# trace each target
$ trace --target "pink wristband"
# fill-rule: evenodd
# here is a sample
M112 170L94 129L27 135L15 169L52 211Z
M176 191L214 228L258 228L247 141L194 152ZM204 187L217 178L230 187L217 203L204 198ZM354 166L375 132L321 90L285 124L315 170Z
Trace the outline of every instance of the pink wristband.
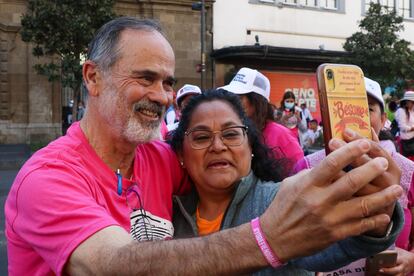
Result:
M255 217L257 218L251 220L251 226L254 236L259 247L263 255L269 264L274 268L280 267L280 266L284 265L279 259L272 249L269 245L262 231L260 224L259 217Z

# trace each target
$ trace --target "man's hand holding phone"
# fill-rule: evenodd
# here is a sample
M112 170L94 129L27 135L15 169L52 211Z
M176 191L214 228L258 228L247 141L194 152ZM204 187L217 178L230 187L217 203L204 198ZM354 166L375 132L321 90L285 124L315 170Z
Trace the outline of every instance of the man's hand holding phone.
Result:
M370 145L371 149L369 153L362 155L354 160L351 164L352 167L357 168L368 162L374 158L381 158L385 159L388 165L387 170L382 174L374 179L368 184L361 188L354 196L357 197L361 197L380 192L392 185L399 184L401 176L401 171L390 155L383 149L380 146L377 142L370 140L364 138L359 134L350 129L346 129L343 134L343 140L335 139L330 143L331 150L334 151L345 145L346 143L361 139L365 139ZM388 228L383 226L375 230L367 233L374 236L384 236ZM395 203L392 204L379 211L378 213L385 213L391 217L394 211Z

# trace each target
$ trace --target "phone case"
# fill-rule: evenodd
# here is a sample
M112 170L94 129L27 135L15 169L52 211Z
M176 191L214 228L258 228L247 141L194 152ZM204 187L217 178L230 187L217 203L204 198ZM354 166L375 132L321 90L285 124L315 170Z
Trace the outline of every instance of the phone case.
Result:
M366 266L365 275L368 276L373 276L378 275L379 269L382 268L391 267L395 265L397 260L397 252L393 250L388 250L379 253L366 259Z
M364 76L362 71L357 65L341 64L321 64L317 70L317 79L319 91L319 96L325 144L325 150L328 155L330 151L328 145L329 140L336 138L342 139L342 134L345 128L349 128L357 132L364 137L372 139L367 96L365 89Z

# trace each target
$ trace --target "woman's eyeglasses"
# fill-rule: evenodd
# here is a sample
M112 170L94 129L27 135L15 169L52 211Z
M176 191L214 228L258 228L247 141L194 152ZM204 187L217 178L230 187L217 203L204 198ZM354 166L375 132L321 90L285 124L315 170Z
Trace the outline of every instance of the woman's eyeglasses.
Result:
M241 145L244 141L248 128L247 126L233 126L217 131L204 130L196 129L190 130L185 132L185 135L189 138L190 144L192 148L198 150L207 148L211 146L217 133L219 137L225 146L232 147Z

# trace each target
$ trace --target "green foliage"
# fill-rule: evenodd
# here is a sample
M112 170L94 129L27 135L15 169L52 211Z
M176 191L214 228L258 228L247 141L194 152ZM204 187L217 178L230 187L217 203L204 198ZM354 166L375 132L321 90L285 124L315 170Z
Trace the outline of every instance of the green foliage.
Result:
M112 10L115 0L28 0L28 12L22 16L21 25L22 23L21 36L23 41L34 43L33 55L37 57L46 56L55 57L50 63L44 64L36 64L34 67L37 73L47 76L49 81L61 80L63 86L72 88L78 94L82 78L81 67L81 58L86 55L87 47L95 32L98 28L106 22L112 19L115 15Z
M351 55L343 62L359 65L362 69L366 76L372 78L380 83L382 87L395 86L397 96L401 96L404 90L407 86L407 81L414 80L414 52L409 49L410 42L399 38L398 33L404 29L403 24L403 18L397 15L394 10L388 10L387 8L376 3L371 3L370 7L365 17L359 24L360 30L347 39L344 48Z

